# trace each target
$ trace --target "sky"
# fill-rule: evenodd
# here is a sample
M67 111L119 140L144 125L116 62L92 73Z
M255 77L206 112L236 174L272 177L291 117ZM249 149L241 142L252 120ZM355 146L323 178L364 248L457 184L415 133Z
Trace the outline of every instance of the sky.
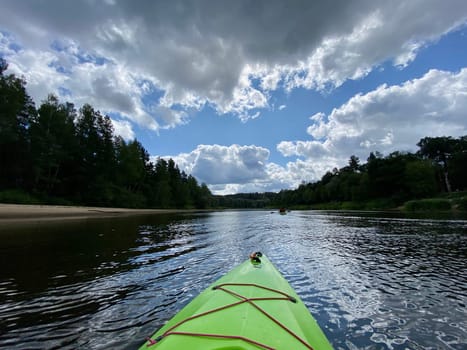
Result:
M138 139L154 160L160 157L174 159L179 168L207 185L216 194L277 191L296 188L300 183L316 181L327 171L347 165L350 155L356 155L364 164L371 151L386 155L394 151L413 152L417 150L416 143L423 137L467 135L467 1L463 0L302 0L200 0L140 1L128 0L3 0L0 15L0 54L9 64L9 72L26 78L28 92L38 106L51 93L79 108L86 103L112 117L115 133L128 140Z

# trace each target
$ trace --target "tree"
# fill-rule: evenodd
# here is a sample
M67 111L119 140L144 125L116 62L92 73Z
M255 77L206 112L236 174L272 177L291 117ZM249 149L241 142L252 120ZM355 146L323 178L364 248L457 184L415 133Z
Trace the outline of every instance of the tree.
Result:
M61 104L56 96L50 94L47 99L41 105L38 111L38 115L31 124L29 131L31 144L31 153L33 158L34 190L51 194L55 194L60 196L67 195L67 181L74 171L74 166L76 163L76 155L77 149L74 120L76 116L76 110L72 104Z
M157 206L164 208L170 207L172 200L172 195L170 183L170 178L168 170L168 164L166 160L162 158L158 158L155 167L155 202Z
M97 150L97 164L98 168L97 170L104 182L112 182L115 173L116 165L116 154L113 131L114 133L113 125L110 118L108 116L104 116L98 112L97 114L96 127L99 141Z
M415 160L406 163L404 175L404 181L410 198L419 198L428 197L432 195L436 192L436 180L435 171L432 165L428 161L424 160Z
M183 200L181 197L182 188L180 172L173 159L169 159L167 163L167 168L169 179L169 184L172 196L171 201L171 206L182 206Z
M34 103L26 91L26 82L12 74L7 75L6 73L8 66L5 60L0 57L0 189L4 188L27 188L30 181L30 147L28 133L29 126L36 113Z
M126 190L135 193L141 188L146 175L146 165L149 161L149 157L146 150L144 148L137 140L130 141L128 144L121 139L117 148L118 149L117 160L118 158L117 172L119 180L119 185L125 187Z
M463 190L467 189L467 136L463 136L455 140L456 142L454 147L454 151L449 160L448 163L450 181L454 190Z
M352 155L349 160L349 167L350 171L355 172L359 171L360 169L360 162L359 158L354 155Z
M205 183L202 183L201 187L199 191L199 194L196 200L196 204L197 208L203 209L209 207L210 205L210 201L212 197L212 193L211 192Z
M424 159L429 159L442 166L444 184L447 192L451 192L452 188L449 180L448 171L448 162L452 155L455 150L456 142L452 137L426 137L422 139L416 144L421 148L418 152Z

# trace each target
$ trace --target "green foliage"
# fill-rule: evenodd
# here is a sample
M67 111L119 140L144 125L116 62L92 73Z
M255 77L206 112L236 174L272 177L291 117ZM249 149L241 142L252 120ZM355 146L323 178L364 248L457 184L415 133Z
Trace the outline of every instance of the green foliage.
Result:
M457 152L453 153L448 162L449 176L451 183L453 191L467 189L467 137L463 137L460 141Z
M430 199L414 200L406 202L404 206L404 210L409 211L440 211L451 210L451 202L446 199L438 199Z
M143 208L147 207L147 198L141 193L135 193L123 188L116 187L112 193L112 200L110 203L111 206L116 207L122 206L126 208Z
M23 190L17 189L12 189L14 190L10 190L0 191L0 202L2 203L25 204L38 204L39 200L33 196Z
M467 197L467 191L455 191L457 192L446 193L442 193L439 197L448 199L452 199L454 200L459 199L465 197Z
M452 207L457 210L466 211L467 209L467 192L465 191L456 191L458 192L445 193L439 196L441 198L448 200L452 203Z
M32 100L26 92L25 85L25 81L11 74L6 76L5 72L8 67L4 59L0 58L0 189L25 188L29 186L31 173L23 171L30 166L30 146L28 138L28 131L31 121L34 119L36 111Z
M465 211L467 211L467 197L462 197L455 201L457 208L457 209Z
M29 137L31 145L32 167L32 189L36 192L44 192L51 196L60 196L66 193L67 189L71 184L70 178L75 172L75 160L78 147L75 138L75 128L74 121L76 112L72 104L61 104L55 96L49 95L48 99L44 101L38 110L37 116L31 123L29 130Z
M390 209L394 208L398 205L396 201L392 198L376 198L378 199L373 199L365 202L364 201L362 210L377 210Z
M438 168L440 183L448 193L454 190L465 189L467 185L467 170L465 166L467 159L467 136L463 136L458 139L454 139L451 137L426 137L420 140L417 144L420 148L418 154L425 159L428 159L432 161L434 165L438 165Z
M313 205L312 206L313 209L320 210L342 210L342 204L339 202L324 202L326 203L321 203Z
M215 196L216 206L223 208L245 208L256 209L260 208L271 207L272 202L274 198L276 198L277 194L269 192L270 193L242 193L230 195L220 196Z
M411 198L421 198L433 196L436 192L436 180L435 171L432 165L426 161L420 160L415 160L410 162L406 163L405 170L405 185L408 191L408 196Z

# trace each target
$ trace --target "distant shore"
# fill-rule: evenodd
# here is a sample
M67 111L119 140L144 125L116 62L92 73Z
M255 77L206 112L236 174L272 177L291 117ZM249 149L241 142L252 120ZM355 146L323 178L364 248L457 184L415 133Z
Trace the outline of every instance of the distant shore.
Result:
M31 221L50 221L57 220L78 219L99 218L118 217L136 215L167 214L172 213L184 212L189 210L171 209L139 209L117 208L90 207L72 206L35 205L6 204L0 204L0 223L9 223Z

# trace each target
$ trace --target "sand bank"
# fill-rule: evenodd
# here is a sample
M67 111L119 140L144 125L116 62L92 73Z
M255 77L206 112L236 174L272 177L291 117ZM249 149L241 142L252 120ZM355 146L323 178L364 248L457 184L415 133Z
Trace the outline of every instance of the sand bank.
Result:
M72 219L102 218L109 217L119 217L133 215L145 215L182 212L182 210L162 209L137 209L115 208L91 207L67 206L36 205L0 204L0 223L12 222L33 221L61 220Z

